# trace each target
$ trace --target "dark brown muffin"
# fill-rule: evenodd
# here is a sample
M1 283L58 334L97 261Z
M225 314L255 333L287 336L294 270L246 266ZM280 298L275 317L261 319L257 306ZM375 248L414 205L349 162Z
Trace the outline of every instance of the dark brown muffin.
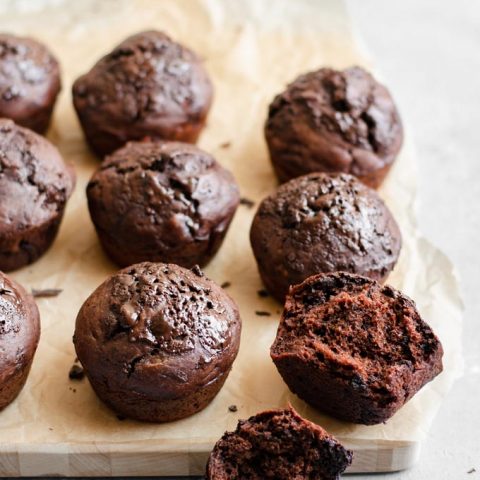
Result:
M211 259L220 247L239 202L239 192L233 176L218 164L212 156L191 145L177 142L132 142L106 158L87 186L88 203L91 216L102 244L108 255L120 266L125 266L143 261L159 261L178 264L185 267L191 267L196 264L203 266Z
M77 79L73 86L73 101L87 140L93 150L98 154L103 156L121 147L129 140L140 140L146 137L154 139L174 140L194 143L202 130L212 101L213 88L208 76L198 56L190 50L172 40L165 34L155 31L147 31L129 37L116 47L112 52L100 59L88 73Z
M31 295L27 294L21 286L5 275L0 271L0 411L10 404L17 396L23 387L27 379L40 336L40 321L38 309Z
M9 34L0 34L0 117L10 118L18 124L31 129L39 133L44 133L48 127L57 96L61 88L60 73L58 62L46 46L34 39L14 36Z
M362 68L354 67L341 71L325 68L299 76L283 93L276 96L270 106L265 133L274 170L281 182L312 172L341 172L353 174L366 184L375 188L379 186L388 172L401 147L403 139L403 130L400 118L394 102L387 89Z
M267 479L290 480L336 480L351 463L353 455L351 451L346 450L339 442L319 426L303 418L292 409L266 411L239 422L235 432L226 432L216 444L208 459L206 480L263 480Z
M65 205L74 187L75 177L73 170L65 165L57 149L43 137L27 129L17 126L10 120L0 119L0 269L6 271L12 270L33 262L48 249L55 237L62 218Z
M173 264L141 263L127 268L111 276L93 292L83 305L77 317L74 340L77 355L93 388L101 400L121 415L144 421L159 422L171 421L191 415L205 408L219 391L226 379L239 349L241 325L238 309L232 299L220 287L205 277L197 266L191 271Z
M314 275L301 284L292 287L287 298L276 338L271 348L271 357L289 388L300 397L315 407L339 419L369 425L386 421L420 389L442 371L442 346L430 327L422 320L412 300L390 286L385 286L365 277L343 273Z
M377 280L384 280L393 268L398 258L401 246L401 233L391 213L375 191L365 186L354 177L347 174L326 174L318 173L296 178L279 187L277 191L261 203L253 221L250 234L253 251L257 261L260 274L269 292L282 303L290 285L298 284L311 275L323 272L345 271L365 275Z

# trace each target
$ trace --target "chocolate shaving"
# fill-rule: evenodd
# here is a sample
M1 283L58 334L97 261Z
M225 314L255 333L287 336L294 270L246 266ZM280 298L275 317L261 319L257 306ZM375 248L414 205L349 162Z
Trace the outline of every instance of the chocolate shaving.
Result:
M231 142L229 141L227 141L220 144L220 148L225 149L230 147L231 146Z
M248 208L252 208L255 204L255 202L254 201L244 197L243 196L240 200L240 205L243 205L247 207Z
M81 380L84 378L85 374L83 368L79 365L73 364L69 372L69 378L72 380Z
M238 410L237 406L233 404L234 405L230 405L228 408L229 411L232 412L237 412Z
M225 289L231 286L231 282L227 281L226 281L221 284L221 288L224 288Z
M33 297L37 298L44 297L55 297L59 295L63 290L61 289L54 288L51 288L47 289L32 289L31 292L33 296Z
M255 311L255 314L258 316L271 316L271 313L267 311Z

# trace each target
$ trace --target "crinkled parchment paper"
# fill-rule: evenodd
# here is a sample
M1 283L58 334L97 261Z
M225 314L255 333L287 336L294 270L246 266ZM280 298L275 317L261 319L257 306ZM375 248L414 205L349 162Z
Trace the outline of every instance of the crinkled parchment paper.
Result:
M8 474L18 468L18 474L75 473L131 474L145 472L137 461L122 461L120 452L150 452L150 460L158 459L157 474L201 472L203 459L192 466L174 452L207 452L224 431L235 427L237 419L290 402L303 414L358 449L418 442L424 438L439 406L460 368L461 301L450 261L416 231L414 212L416 194L414 156L408 142L381 192L401 225L404 243L401 260L388 281L411 296L440 337L445 348L445 371L385 424L368 427L342 423L312 410L287 390L270 359L269 350L277 328L280 306L270 299L260 298L256 292L262 287L247 237L254 210L241 205L221 250L205 271L216 282L232 282L228 291L238 303L244 324L240 354L222 391L206 410L185 420L158 426L120 420L97 400L87 381L73 382L67 377L75 356L71 338L77 311L85 299L116 267L107 260L100 247L88 215L84 185L99 162L88 152L72 107L70 89L72 81L123 38L142 29L158 28L200 53L216 87L214 105L199 144L235 173L243 195L257 202L276 187L263 136L263 125L270 99L300 73L326 65L341 68L356 64L370 66L357 47L341 1L275 0L164 0L160 1L84 0L4 0L0 5L0 30L35 36L47 43L59 58L62 67L63 89L48 137L59 147L66 161L74 163L79 181L68 206L59 236L50 251L36 263L11 275L27 288L62 288L59 297L38 299L42 322L42 337L29 380L19 398L0 415L0 473ZM75 457L75 452L100 452L97 466ZM271 317L257 317L254 310L268 310ZM238 405L238 413L227 411L230 404ZM362 468L375 470L375 464Z

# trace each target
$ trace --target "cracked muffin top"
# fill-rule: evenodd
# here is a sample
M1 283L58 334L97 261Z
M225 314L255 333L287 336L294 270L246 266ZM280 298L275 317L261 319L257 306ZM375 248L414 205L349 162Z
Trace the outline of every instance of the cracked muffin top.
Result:
M103 245L114 261L123 266L144 261L160 261L190 267L196 264L204 265L218 249L239 202L239 191L232 174L221 166L212 156L190 144L175 142L131 142L105 159L99 169L92 177L87 187L88 202L91 215Z
M238 350L241 326L238 310L232 299L218 285L206 278L198 266L189 271L177 265L145 262L128 267L111 276L91 294L80 310L77 318L74 341L77 354L91 382L105 384L111 391L128 390L148 397L174 399L207 385L229 370Z
M40 321L38 309L32 297L26 293L22 287L0 271L0 405L2 405L2 386L7 393L8 387L4 382L8 382L15 373L28 367L37 347L40 335Z
M18 126L12 120L0 119L0 245L8 243L13 239L45 224L63 213L64 206L72 192L75 182L75 176L73 170L65 164L57 149L45 138L25 128Z
M0 34L0 116L10 118L19 124L42 133L48 124L49 115L61 86L59 66L57 61L45 46L39 42L30 38L16 36L8 34Z
M363 184L352 175L316 173L294 179L280 186L276 192L262 201L254 218L250 234L252 247L263 279L268 290L282 302L290 285L298 284L311 275L322 272L344 271L361 274L382 281L393 268L398 258L401 246L401 235L397 224L387 207L376 192Z
M169 140L186 140L184 127L189 124L203 123L211 104L213 96L213 87L200 59L193 51L174 41L164 33L156 31L144 31L126 39L96 63L90 71L76 80L73 86L73 102L91 144L100 154L107 154L120 147L129 140L140 140L146 136Z
M403 139L403 130L400 117L393 100L387 89L375 80L373 76L360 67L354 67L341 71L324 68L300 76L282 93L276 96L270 106L265 131L272 161L277 174L282 182L298 176L313 172L341 172L353 174L370 186L375 187L379 185L400 149Z

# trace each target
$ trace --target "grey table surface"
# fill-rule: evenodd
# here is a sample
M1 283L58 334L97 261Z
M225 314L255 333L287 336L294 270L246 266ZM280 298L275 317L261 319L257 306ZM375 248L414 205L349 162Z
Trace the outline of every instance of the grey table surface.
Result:
M456 383L446 399L425 442L418 465L409 471L386 475L361 475L354 478L397 479L407 480L480 478L480 351L480 249L475 246L480 233L480 89L480 2L476 0L404 0L395 2L376 0L347 0L352 19L394 95L414 139L419 169L419 205L418 218L421 232L451 257L459 272L465 305L464 330L465 373Z
M480 478L480 392L480 300L478 276L480 272L480 249L475 244L480 236L480 0L404 0L395 2L382 0L347 0L352 19L394 95L414 138L419 166L419 225L424 234L451 257L460 274L465 305L464 336L465 371L446 399L425 442L418 465L408 471L390 474L356 475L354 479L451 480Z

